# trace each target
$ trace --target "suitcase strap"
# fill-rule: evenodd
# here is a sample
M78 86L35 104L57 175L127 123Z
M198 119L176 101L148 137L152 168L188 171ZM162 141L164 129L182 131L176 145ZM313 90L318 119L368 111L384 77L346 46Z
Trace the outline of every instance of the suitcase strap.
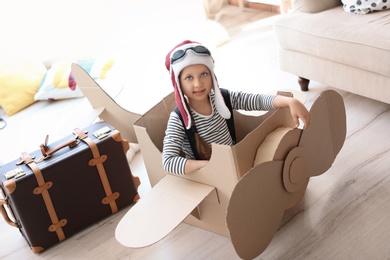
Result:
M51 232L56 232L58 237L59 241L65 240L65 235L62 228L64 226L67 224L67 220L63 219L59 220L54 207L48 190L52 187L53 183L51 182L46 182L43 177L42 173L32 157L26 152L23 152L21 156L22 162L26 164L33 172L37 181L38 185L32 192L36 195L42 195L47 210L50 218L52 222L48 229Z
M90 147L93 157L89 162L89 166L96 166L106 195L106 197L102 199L102 204L109 204L111 208L112 214L116 213L118 210L118 208L115 200L118 199L120 194L117 192L112 192L110 184L103 164L107 159L107 155L100 155L99 149L94 141L83 131L78 128L74 128L74 132L78 137L78 138L84 142Z

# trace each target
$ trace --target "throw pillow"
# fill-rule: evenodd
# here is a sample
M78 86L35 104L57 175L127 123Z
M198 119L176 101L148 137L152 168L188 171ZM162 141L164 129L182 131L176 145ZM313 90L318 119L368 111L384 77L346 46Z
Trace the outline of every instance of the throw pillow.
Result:
M47 70L42 62L26 61L17 61L13 62L0 62L0 105L9 117L10 116L21 110L35 102L34 97Z
M71 64L75 61L68 61L66 62L59 62L52 65L45 75L45 76L38 91L35 95L35 100L57 100L62 99L82 97L83 93L77 85L75 81L71 72ZM84 69L96 80L105 79L109 70L112 68L114 62L112 59L108 60L103 60L88 59L82 60L76 62Z
M342 0L343 6L343 8L346 12L356 14L366 14L370 12L390 9L390 5L387 0Z

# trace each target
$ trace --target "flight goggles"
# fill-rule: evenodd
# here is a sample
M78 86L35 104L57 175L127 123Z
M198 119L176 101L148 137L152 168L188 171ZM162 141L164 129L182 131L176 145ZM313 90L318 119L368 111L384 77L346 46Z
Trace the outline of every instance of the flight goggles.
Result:
M193 47L192 47L174 52L171 58L171 64L172 64L179 60L183 58L188 50L190 50L194 51L194 53L202 55L211 55L210 51L205 47L200 45L197 46Z

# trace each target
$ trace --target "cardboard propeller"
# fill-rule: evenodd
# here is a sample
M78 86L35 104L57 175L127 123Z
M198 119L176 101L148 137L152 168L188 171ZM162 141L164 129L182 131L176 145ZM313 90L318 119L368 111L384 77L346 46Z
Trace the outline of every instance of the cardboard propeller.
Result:
M283 139L274 154L282 152L288 153L284 160L277 158L257 165L241 178L234 189L230 199L226 218L232 242L238 255L244 259L252 259L259 255L266 249L277 230L285 210L292 207L299 202L307 186L309 178L323 173L329 169L343 145L346 133L344 104L342 98L334 91L325 91L315 102L310 110L311 116L311 124L308 130L293 130L301 132L297 147L291 149L283 146Z

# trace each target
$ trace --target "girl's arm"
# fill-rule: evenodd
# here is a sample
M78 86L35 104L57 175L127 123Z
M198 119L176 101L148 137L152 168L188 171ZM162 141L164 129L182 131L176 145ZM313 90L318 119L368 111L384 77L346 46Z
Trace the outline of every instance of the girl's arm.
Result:
M289 107L291 112L292 117L297 128L299 125L299 118L303 121L304 125L304 129L308 128L310 124L310 114L304 105L298 100L294 98L277 95L274 99L273 102L273 106L276 108Z
M178 116L175 112L172 112L169 119L167 126L163 143L162 160L163 166L166 171L175 174L186 174L191 173L205 166L208 161L200 160L195 160L186 158L181 156L181 150L183 145L183 141L186 135L184 129L184 127Z
M185 174L188 174L200 169L206 166L209 161L207 160L196 160L188 159L185 165Z
M234 109L241 109L249 111L254 110L271 110L277 108L285 107L289 107L296 127L300 126L298 118L302 120L304 124L304 129L308 128L310 124L310 114L300 101L294 98L277 95L278 96L273 95L257 94L246 93L239 91L229 91L232 105Z

